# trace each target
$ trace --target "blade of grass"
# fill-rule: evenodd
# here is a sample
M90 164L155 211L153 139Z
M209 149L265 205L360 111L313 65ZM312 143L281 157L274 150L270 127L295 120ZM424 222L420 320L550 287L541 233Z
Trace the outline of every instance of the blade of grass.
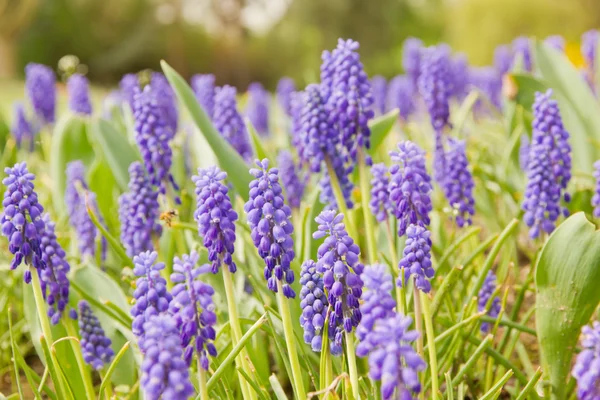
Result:
M455 385L459 383L462 378L476 362L486 349L491 343L493 339L493 335L488 335L479 345L468 360L457 373L451 382Z
M272 374L269 378L269 382L270 382L276 398L278 400L288 400L288 399L280 383L275 374Z
M12 350L13 360L13 364L15 376L15 381L20 398L23 398L23 393L20 380L18 362L17 364L18 354L18 348L15 343L13 334L12 317L12 309L13 308L9 307L7 312L8 316L8 320L10 337L10 341ZM38 395L39 397L39 392Z
M121 259L125 263L129 266L133 266L133 263L130 257L127 255L125 250L121 244L120 241L110 234L104 225L100 223L98 217L93 210L89 203L88 198L88 194L86 190L85 195L85 203L88 214L93 223L106 239L113 249Z
M498 398L505 383L510 379L513 374L513 370L509 370L484 396L479 399L480 400L494 400Z
M531 392L535 387L542 375L542 372L541 368L538 368L534 375L533 375L529 381L525 386L519 395L516 399L517 400L523 400L527 399L527 398Z
M123 357L130 346L130 342L128 340L122 347L116 355L106 371L106 373L103 378L99 389L98 396L98 400L102 399L103 394L106 387L110 382L111 377L115 370L122 357Z

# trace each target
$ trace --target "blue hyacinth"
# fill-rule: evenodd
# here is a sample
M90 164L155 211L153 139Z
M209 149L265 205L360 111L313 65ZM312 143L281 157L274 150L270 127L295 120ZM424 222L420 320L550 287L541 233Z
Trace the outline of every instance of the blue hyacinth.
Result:
M279 81L276 88L277 98L278 101L285 114L289 117L291 117L293 112L292 109L292 94L296 91L296 87L293 79L288 77L282 77Z
M25 141L29 144L28 148L31 153L34 149L34 144L35 133L32 124L28 119L23 104L19 102L14 104L13 122L12 120L11 132L15 139L17 148L21 148L21 147Z
M429 114L432 126L436 132L441 132L444 128L449 126L449 99L452 93L451 70L451 65L449 55L449 50L444 46L428 47L422 51L421 68L418 83L418 89L420 94L423 98Z
M69 109L74 113L88 116L92 114L92 107L89 94L89 80L83 75L76 73L69 77L67 83L67 87L69 98Z
M385 77L380 75L376 75L371 78L371 82L373 97L373 104L375 112L380 115L384 114L386 111L386 102L387 90L388 86Z
M257 133L262 136L266 136L270 133L269 122L269 114L270 94L265 89L261 83L257 82L252 82L248 88L248 103L246 109L246 115L256 130Z
M390 293L394 289L394 285L391 274L388 271L386 266L382 264L366 265L361 276L365 289L361 299L360 311L362 316L361 321L356 330L357 337L361 342L365 342L363 349L371 344L367 338L368 335L372 333L377 322L383 319L391 318L395 313L396 302Z
M421 40L413 37L409 37L403 42L402 57L402 65L404 72L414 87L416 88L421 71L422 53L424 48Z
M45 65L33 63L29 63L25 68L25 86L26 92L38 121L43 126L55 123L56 95L56 77L53 70L49 67Z
M415 86L408 76L402 75L398 75L391 80L388 86L387 99L386 98L387 105L387 109L391 110L395 108L399 109L399 116L403 122L406 122L415 110L415 95L414 97Z
M251 160L253 153L249 136L244 122L237 109L236 90L233 86L226 85L216 89L213 118L214 126L236 151L247 161Z
M413 275L415 282L415 287L425 293L429 293L431 289L431 285L430 281L433 277L435 272L432 266L431 257L431 249L432 243L430 238L431 234L425 226L410 224L406 231L406 240L402 258L399 263L399 268L404 271L406 281ZM402 286L402 280L399 276L396 282L397 286Z
M301 286L300 295L300 306L302 310L302 314L300 318L300 323L304 331L304 339L305 343L310 344L313 351L320 352L322 347L322 335L326 320L329 304L325 291L322 274L317 271L316 263L312 260L307 260L302 265L300 275L300 282Z
M596 400L600 398L600 322L595 321L590 325L582 327L582 338L581 340L582 350L577 356L576 362L572 370L572 375L577 381L577 395L579 400Z
M215 76L212 74L197 74L191 77L191 86L199 103L207 114L209 118L212 118L214 112L215 94Z
M474 183L472 174L469 170L469 163L466 155L465 142L451 138L449 141L449 148L445 155L445 159L447 163L446 174L442 183L442 187L447 200L451 208L452 216L459 228L472 223L471 217L475 214L475 204L473 196Z
M487 315L495 319L499 315L501 308L500 298L496 296L492 300L492 297L496 290L497 285L496 282L496 276L493 271L489 271L481 288L478 294L478 311L482 311L487 310ZM491 327L490 323L484 321L481 325L481 331L485 333L490 331Z
M390 178L388 168L382 163L372 165L371 170L372 177L371 182L371 199L369 205L372 213L378 222L382 222L386 220L388 216L393 210L392 202L390 199L389 186Z
M79 313L78 324L81 338L80 343L81 348L85 362L90 365L93 369L100 370L106 365L110 364L114 356L114 352L111 347L112 341L106 336L98 319L91 309L87 301L82 300L78 303Z

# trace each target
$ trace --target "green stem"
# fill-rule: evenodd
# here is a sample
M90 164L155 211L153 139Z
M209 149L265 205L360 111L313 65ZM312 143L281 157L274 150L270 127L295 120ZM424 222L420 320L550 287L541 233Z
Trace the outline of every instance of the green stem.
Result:
M366 162L364 152L361 148L358 155L359 179L361 195L361 200L366 233L368 256L369 262L373 265L376 261L376 255L377 257L375 234L374 230L373 217L370 211L370 187Z
M435 340L435 335L433 327L433 317L430 308L430 301L426 294L421 292L420 295L423 308L423 316L425 321L425 325L427 337L429 358L432 383L432 399L437 400L438 398L439 383L438 378L438 371L437 356Z
M88 399L93 399L96 397L94 387L92 382L89 368L84 361L79 341L70 340L71 347L75 356L79 371L79 373L83 381L84 386ZM75 338L79 338L77 332L74 328L73 321L71 321L66 318L63 319L63 324L66 328L68 335Z
M277 284L278 285L277 296L278 305L283 325L284 333L292 374L292 381L297 400L302 400L306 399L306 394L303 380L302 371L300 367L294 336L293 325L290 312L289 304L283 293L283 287L280 281L278 279Z
M348 211L345 198L344 198L339 181L339 180L329 157L325 157L325 161L327 169L327 173L331 182L331 186L334 194L339 212L343 214L345 218L345 222L346 228L350 237L357 241L358 241L358 237L356 234L356 230L351 217Z
M198 374L200 393L200 399L203 400L209 400L209 396L207 387L206 370L204 370L200 364L200 358L198 358Z
M105 386L106 396L106 400L111 400L113 397L113 393L112 386L109 380L107 380ZM103 383L106 379L106 373L104 373L100 372L99 374ZM101 400L100 393L99 395L99 400Z
M423 332L423 328L422 311L420 298L419 291L415 285L413 288L414 300L415 322L416 329L419 334L417 341L417 352L420 357L424 359L424 349ZM421 391L419 397L424 400L424 391Z
M389 247L390 249L391 260L393 265L391 267L392 274L394 279L396 279L398 275L396 272L396 268L399 268L398 261L398 257L397 253L394 233L389 219L388 217L387 224L387 229L385 229ZM406 297L404 291L404 274L403 267L400 271L402 284L401 286L395 285L395 290L396 298L398 309L401 314L406 315L407 307L406 301Z
M232 275L227 266L222 266L224 284L228 307L229 317L232 335L232 342L234 347L241 340L242 334L235 298L234 292ZM238 374L238 378L243 397L245 399L256 399L255 395L253 391L252 392L241 374ZM237 368L241 368L248 372L249 368L246 366L245 357L245 350L243 349L235 360L236 362Z
M347 356L348 367L352 389L353 396L355 400L360 399L359 394L358 372L357 368L355 347L353 335L350 333L346 332Z

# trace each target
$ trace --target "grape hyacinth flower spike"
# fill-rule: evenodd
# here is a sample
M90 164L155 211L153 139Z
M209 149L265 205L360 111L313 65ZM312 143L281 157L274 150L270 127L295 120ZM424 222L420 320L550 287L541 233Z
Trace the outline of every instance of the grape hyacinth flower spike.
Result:
M34 149L34 137L35 133L33 127L31 123L27 118L23 104L19 102L14 104L14 108L13 121L11 127L11 132L14 137L16 142L17 148L21 148L21 146L26 140L29 144L29 150L31 153Z
M376 75L371 78L371 83L373 95L374 104L374 108L377 114L381 115L386 112L386 98L388 85L386 79L380 75Z
M530 72L533 70L533 66L532 53L531 42L529 38L525 36L520 36L513 40L512 44L513 64L513 69L517 60L519 56L521 60L522 67L525 71Z
M472 175L469 169L469 163L466 155L465 142L450 138L448 142L449 148L446 154L446 159L447 165L446 176L443 181L442 186L445 195L452 210L452 216L459 228L472 223L472 217L475 212L473 193L474 184Z
M492 298L497 286L496 281L496 275L490 270L486 277L482 287L479 292L478 297L478 311L482 311L487 310L487 315L493 318L498 317L501 309L500 298L496 297ZM491 329L491 325L487 322L483 322L481 325L481 332L488 333Z
M450 81L451 77L451 66L448 49L443 46L425 48L422 52L421 68L418 83L418 91L423 98L429 114L432 126L437 134L441 134L444 128L450 126L449 117L449 100L451 93L452 85Z
M193 176L192 179L196 186L197 207L194 216L198 226L199 235L203 238L203 243L209 254L212 272L216 274L223 263L233 274L237 268L232 256L234 252L234 245L236 237L234 224L238 217L232 206L227 187L222 182L227 178L227 174L215 166L204 169L198 169L198 175Z
M143 346L140 342L140 347L144 356L141 367L142 373L140 383L147 400L172 399L187 399L194 394L194 386L190 383L189 368L183 358L183 349L176 322L173 317L167 314L151 316L144 324L145 338Z
M387 271L387 267L382 264L366 265L360 279L364 282L365 291L362 296L362 303L359 308L361 313L361 321L356 330L357 337L361 342L357 348L357 353L359 353L372 350L368 347L373 344L367 338L373 331L377 322L383 319L392 318L395 314L396 303L390 292L394 289L394 285L391 274Z
M175 285L172 290L173 298L170 303L169 309L175 320L180 332L181 341L184 348L184 359L189 366L195 351L203 369L208 370L209 364L208 355L215 357L217 352L213 342L216 336L213 325L217 322L212 297L214 290L211 286L197 279L207 268L197 266L199 255L193 250L189 255L174 259L173 272L170 278Z
M135 88L139 88L139 83L138 76L132 73L128 73L123 76L119 83L120 92L125 103L128 104L133 113L135 90Z
M310 344L313 351L320 352L322 347L322 335L324 326L326 321L329 304L327 297L325 293L322 274L318 273L314 260L307 260L302 265L300 275L300 280L301 288L300 295L302 314L300 318L300 323L304 330L304 340L306 344Z
M402 55L402 66L405 73L412 83L413 87L416 87L421 71L422 52L424 47L421 40L413 37L410 37L405 40L403 44Z
M393 210L392 202L390 199L389 186L390 178L387 167L382 163L372 165L371 170L372 177L371 184L371 200L369 205L372 212L378 222L382 222L387 220L388 216Z
M16 269L22 262L39 270L43 270L46 266L42 258L41 240L44 233L45 226L42 216L44 209L38 202L38 198L33 182L36 176L29 172L25 163L17 163L12 168L8 167L4 170L6 176L1 182L6 188L3 198L3 211L0 215L1 232L9 241L8 251L14 255L10 265L11 270ZM24 279L27 284L31 281L31 272L27 269L24 273Z
M587 81L591 88L595 89L595 76L597 67L596 62L596 58L598 43L600 39L600 31L593 29L584 33L581 37L581 53L585 61L585 76Z
M509 45L498 45L494 51L494 60L493 62L494 68L500 77L504 76L505 74L509 72L512 66L512 54Z
M154 252L147 251L135 256L133 260L134 264L133 274L138 278L136 282L136 288L133 295L136 301L131 310L131 315L133 316L132 331L138 338L141 350L144 351L145 331L146 324L152 316L163 314L168 311L170 301L172 300L172 295L168 292L165 279L161 276L160 271L166 267L163 262L157 262L158 254Z
M430 237L431 233L427 228L420 225L410 224L406 231L406 240L402 258L399 263L399 267L404 273L405 281L414 275L415 283L415 287L425 293L431 292L431 285L430 281L433 277L435 272L432 266L431 257L431 249L432 243ZM403 287L402 277L398 277L396 283L398 287Z
M294 282L294 274L290 266L295 256L292 236L293 226L291 219L291 208L285 204L281 185L279 181L279 171L276 167L269 169L269 161L265 159L254 163L259 167L250 170L251 175L255 178L250 184L249 200L245 204L244 209L247 214L247 220L251 230L251 236L261 258L265 261L264 276L267 281L268 288L277 293L278 280L282 284L284 296L288 298L295 298L295 293L290 285Z
M318 258L316 265L317 272L323 275L323 283L328 295L328 302L333 307L329 317L328 334L329 332L331 354L338 355L342 353L342 344L344 332L350 333L357 327L361 319L361 314L359 308L359 300L362 294L363 283L360 277L364 268L359 261L360 248L348 234L343 222L344 216L332 210L324 210L314 219L318 224L318 230L312 234L314 239L325 238L324 242L320 245L317 252Z
M191 77L191 85L194 91L196 98L208 116L208 117L212 119L214 111L215 95L215 76L212 74L197 74Z
M56 93L56 77L53 70L49 67L45 65L33 63L29 63L25 68L26 81L25 84L26 91L36 116L38 120L43 126L55 123Z
M268 135L270 133L269 126L269 112L270 94L265 89L262 84L258 82L254 82L249 85L248 90L248 104L246 110L246 115L256 130L259 135L264 136Z
M252 157L253 151L250 143L250 139L244 122L238 111L236 96L236 88L226 85L216 89L213 119L214 126L244 160L249 161Z
M292 116L292 93L296 92L296 87L293 79L288 77L284 77L279 80L276 90L277 95L277 99L281 107L287 116L290 117Z
M590 325L582 327L582 340L581 338L582 351L578 354L575 365L572 370L572 375L577 381L577 393L578 399L587 400L597 400L600 396L600 322L595 321Z
M85 362L91 366L94 370L99 370L110 363L114 357L114 353L111 347L112 342L105 334L98 319L91 309L87 301L81 300L78 305L79 311L79 317L78 321L79 327L79 332L81 337L80 344Z
M387 96L386 100L387 104L387 109L391 110L395 108L399 109L399 116L403 122L406 122L411 114L413 113L415 108L414 103L414 90L415 86L408 76L398 75L391 80L388 86Z
M286 150L282 150L279 154L277 160L281 177L281 180L291 207L296 208L300 207L301 200L305 189L306 179L301 178L299 175L301 171L294 162L292 154Z
M553 35L546 37L544 40L544 44L545 44L561 52L564 52L565 48L565 40L563 36L559 35Z
M69 77L67 84L67 88L69 96L69 109L73 112L77 114L88 116L92 114L92 107L89 95L89 80L83 75L76 73Z
M119 201L119 217L121 225L121 233L120 237L128 256L132 257L142 252L154 249L154 241L159 239L162 232L162 227L158 221L159 217L159 210L158 193L150 182L143 166L140 162L136 161L129 166L129 174L130 178L128 186L128 191L120 196Z

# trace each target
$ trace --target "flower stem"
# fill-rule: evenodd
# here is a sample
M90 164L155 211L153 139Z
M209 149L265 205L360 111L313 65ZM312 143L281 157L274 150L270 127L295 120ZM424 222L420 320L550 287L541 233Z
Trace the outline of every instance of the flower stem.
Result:
M223 276L228 307L229 317L232 335L233 348L241 340L242 334L237 308L235 300L232 275L227 266L222 266ZM242 375L238 373L238 377L243 399L256 399L256 394L252 391ZM244 348L236 359L237 368L243 369L251 376L246 360L245 362L246 352Z
M95 398L95 392L91 377L89 368L86 364L83 358L81 347L78 341L69 340L78 366L80 376L82 378L87 397L91 399ZM77 332L74 328L73 321L71 321L67 318L63 318L63 324L65 327L69 336L76 338L78 337Z
M284 296L281 281L278 280L277 285L277 295L278 305L283 325L285 339L292 371L292 381L297 399L302 400L306 399L306 395L301 368L300 367L294 336L294 330L290 313L289 304Z
M347 207L345 199L340 185L339 180L329 157L325 157L325 161L327 169L327 173L330 179L332 189L336 200L338 211L345 216L345 222L346 228L350 237L357 241L358 241L358 237L356 234L356 230L352 219Z
M377 258L376 244L373 220L373 215L371 214L369 205L370 201L370 191L367 167L364 152L361 148L358 155L359 159L358 161L359 171L359 180L361 196L361 200L366 233L366 234L369 263L374 264Z
M420 299L419 290L416 286L413 287L414 301L415 321L416 329L419 334L417 341L417 352L420 357L424 359L424 352L423 329L423 324L421 303ZM419 396L422 399L424 399L424 394L422 390Z
M200 393L200 399L203 400L209 400L209 396L207 387L206 370L204 370L200 364L200 359L199 356L197 360L198 374Z
M396 273L396 269L399 265L394 235L391 224L388 217L387 224L386 234L389 244L392 264L391 269L394 280L399 276ZM405 293L404 270L402 267L400 270L400 277L402 284L401 286L395 285L395 289L397 305L397 309L401 314L406 315L407 309L406 298Z
M435 333L434 333L432 316L430 308L430 300L426 294L421 292L421 300L423 311L423 316L425 321L425 325L427 337L429 358L429 366L431 373L431 382L432 387L431 389L432 393L431 398L434 400L438 400L438 392L439 388L438 373L437 355L435 341Z
M356 355L353 334L346 332L345 334L346 338L347 350L347 357L348 367L352 389L354 399L358 400L360 399L359 394L358 373L356 359Z

